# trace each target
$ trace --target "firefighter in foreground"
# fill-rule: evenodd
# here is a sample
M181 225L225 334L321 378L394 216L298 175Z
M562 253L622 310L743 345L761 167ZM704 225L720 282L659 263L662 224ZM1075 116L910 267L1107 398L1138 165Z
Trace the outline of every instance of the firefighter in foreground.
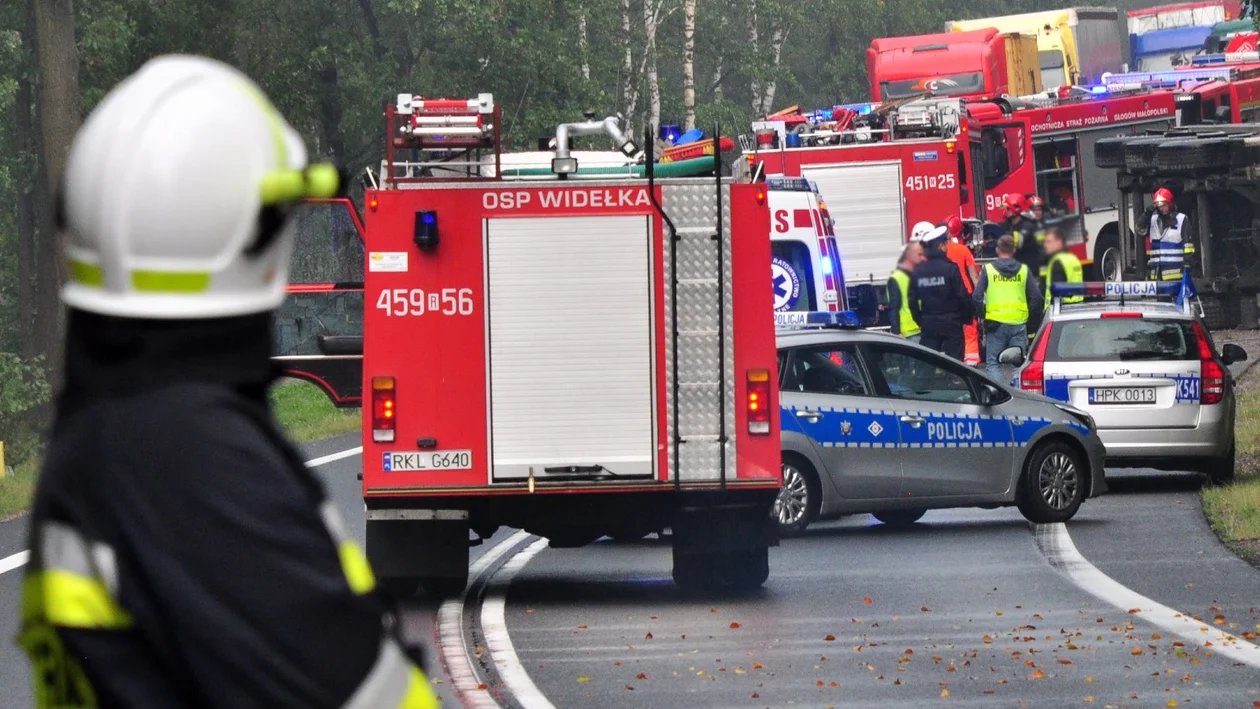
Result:
M1061 230L1057 227L1050 227L1046 232L1044 243L1048 258L1044 278L1044 298L1047 308L1051 300L1050 287L1052 283L1083 283L1083 267L1079 259L1067 249ZM1070 296L1061 298L1063 303L1078 303L1084 300L1082 296Z
M984 265L974 295L976 308L984 317L986 348L986 367L991 377L1001 381L1001 366L997 358L1002 350L1013 346L1027 351L1029 332L1035 332L1040 322L1040 316L1043 311L1043 298L1028 266L1015 259L1016 250L1013 238L1009 235L1004 235L997 240L998 260Z
M1188 237L1189 225L1185 215L1177 210L1171 191L1166 188L1160 188L1153 195L1152 204L1134 226L1139 236L1149 236L1148 274L1151 280L1181 281L1186 253L1193 253L1193 247Z
M924 259L922 245L917 241L911 241L904 247L897 267L890 276L887 285L890 332L916 343L920 342L921 329L912 316L910 311L908 293L912 272Z
M70 279L61 296L68 307L65 384L31 516L30 561L23 581L20 642L32 662L37 707L435 707L437 702L417 656L398 636L366 560L297 450L284 438L269 409L271 314L284 298L295 234L291 210L301 197L330 197L340 181L331 165L308 165L303 142L249 79L226 65L199 57L165 56L152 60L110 92L87 120L70 148L57 218L67 244Z
M963 222L958 216L951 216L939 226L945 226L947 230L946 256L958 266L967 294L972 295L980 271L970 248L963 243ZM974 316L964 326L964 362L971 366L980 364L978 328Z
M958 267L945 255L946 227L937 227L922 239L926 260L914 269L908 291L909 304L912 318L922 328L920 344L962 361L964 357L963 326L973 315L972 303L964 285Z
M1005 232L1011 236L1016 249L1015 258L1029 267L1031 274L1039 273L1041 262L1041 224L1032 215L1030 201L1018 193L1008 193L1003 198L1005 217L1003 224Z

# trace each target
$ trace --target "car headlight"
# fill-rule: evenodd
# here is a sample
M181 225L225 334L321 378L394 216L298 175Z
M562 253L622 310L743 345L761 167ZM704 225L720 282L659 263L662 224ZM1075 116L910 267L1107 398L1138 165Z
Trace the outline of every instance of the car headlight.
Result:
M1096 428L1094 419L1087 413L1072 406L1056 402L1055 405L1060 410L1074 418L1087 428L1092 431Z

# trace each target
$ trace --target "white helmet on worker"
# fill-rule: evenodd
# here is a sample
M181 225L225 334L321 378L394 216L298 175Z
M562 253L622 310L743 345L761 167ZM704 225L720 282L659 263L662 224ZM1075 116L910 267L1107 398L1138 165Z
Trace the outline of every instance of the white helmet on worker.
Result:
M923 234L919 239L925 246L934 244L948 235L948 228L944 225L939 226L931 226L927 233Z
M910 241L922 241L924 236L932 232L935 227L932 223L925 221L920 221L914 225L911 231Z
M341 178L331 164L308 166L304 143L251 80L228 65L203 57L172 55L154 58L113 89L90 115L71 145L59 199L58 222L64 233L70 276L61 297L69 307L109 316L156 319L193 319L237 316L274 310L284 300L295 233L289 210L302 197L333 197Z

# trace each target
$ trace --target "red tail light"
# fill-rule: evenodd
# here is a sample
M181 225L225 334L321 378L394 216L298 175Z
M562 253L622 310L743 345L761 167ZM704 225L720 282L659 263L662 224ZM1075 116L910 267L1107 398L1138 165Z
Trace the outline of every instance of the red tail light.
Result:
M1052 322L1046 325L1045 329L1037 343L1036 348L1032 353L1030 360L1020 374L1020 389L1044 395L1044 359L1053 326Z
M1142 313L1136 312L1105 312L1100 314L1100 318L1141 318L1143 317Z
M373 431L373 442L395 442L395 424L396 418L395 381L393 377L374 377L372 381Z
M769 409L770 395L770 379L769 370L763 369L752 369L747 372L747 402L748 430L750 434L768 434L770 430L770 413Z
M1226 373L1216 360L1213 354L1204 329L1201 323L1195 322L1194 326L1198 342L1201 365L1200 398L1200 403L1206 405L1217 404L1221 402L1224 394Z

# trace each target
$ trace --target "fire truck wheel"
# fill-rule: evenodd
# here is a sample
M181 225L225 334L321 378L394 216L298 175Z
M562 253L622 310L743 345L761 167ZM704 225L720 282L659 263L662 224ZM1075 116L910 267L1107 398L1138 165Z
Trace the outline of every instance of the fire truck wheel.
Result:
M1090 277L1096 280L1113 281L1123 281L1123 263L1117 234L1113 232L1105 232L1100 234L1095 245L1094 262L1091 267L1096 272Z
M415 577L407 578L377 578L377 588L386 596L396 600L408 600L417 594L421 580Z
M753 548L690 554L675 553L672 575L675 583L686 592L711 593L733 592L742 593L754 591L762 586L769 577L769 547L762 546Z
M1070 444L1059 440L1049 440L1040 444L1028 457L1016 491L1016 506L1027 520L1040 524L1066 522L1075 515L1084 499L1089 470L1081 462L1081 456Z
M1227 138L1210 138L1206 139L1187 139L1171 140L1161 144L1157 150L1155 166L1162 170L1189 170L1227 165L1230 161L1231 141Z
M1210 331L1231 329L1241 324L1241 296L1236 292L1218 293L1200 293L1200 300L1203 312L1202 317L1205 327Z
M1116 137L1099 139L1095 144L1095 161L1098 168L1125 168L1125 142L1129 139L1123 136Z
M778 524L780 537L789 537L798 535L811 523L816 519L820 508L821 497L818 477L810 464L796 456L785 453L782 464L782 485L771 511L771 516Z
M1154 168L1157 150L1161 144L1167 142L1165 138L1161 137L1143 137L1126 141L1124 151L1124 167L1129 170Z
M420 584L428 595L436 599L445 599L455 597L463 593L467 584L467 577L431 577L420 580Z

